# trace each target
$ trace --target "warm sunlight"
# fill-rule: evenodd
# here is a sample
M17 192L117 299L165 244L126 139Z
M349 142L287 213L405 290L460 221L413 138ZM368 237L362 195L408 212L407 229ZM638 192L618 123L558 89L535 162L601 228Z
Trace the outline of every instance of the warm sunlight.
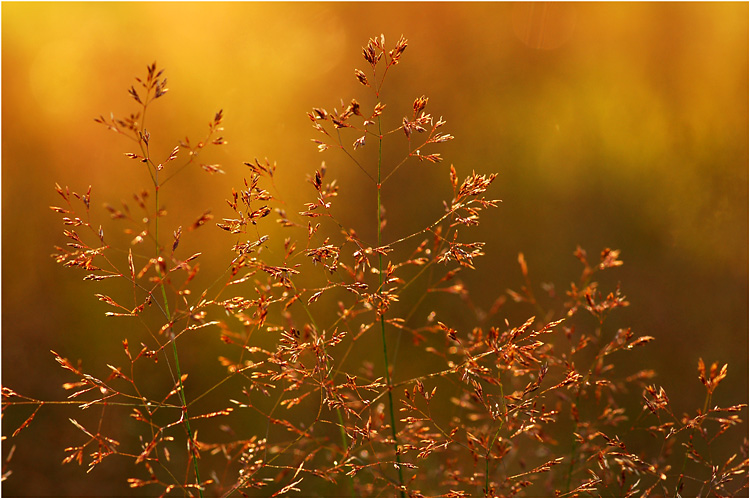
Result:
M19 497L412 496L742 496L747 494L748 310L748 5L744 3L465 3L15 2L2 4L2 279L3 495Z

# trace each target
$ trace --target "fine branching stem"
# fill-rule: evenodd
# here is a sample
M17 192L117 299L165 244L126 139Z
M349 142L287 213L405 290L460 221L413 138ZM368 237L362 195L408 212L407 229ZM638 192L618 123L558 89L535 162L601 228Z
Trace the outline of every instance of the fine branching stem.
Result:
M336 412L339 424L339 433L341 438L342 448L342 453L345 453L349 445L345 427L344 417L340 408L336 408ZM312 325L318 334L322 333L318 328L317 324L313 315L306 303L300 300L299 302L310 320ZM323 349L326 366L326 373L322 374L323 378L330 375L333 368L330 364L329 357L326 350L325 343L323 341ZM347 481L349 486L350 497L356 497L356 492L354 486L354 480L352 476L350 476ZM323 379L321 386L321 393L322 391L322 384L326 381ZM293 287L294 292L297 293L296 287Z
M390 420L399 479L401 497L405 497L404 484L400 453L392 391L392 386L388 354L384 313L379 311L379 320L383 349L385 372L389 405ZM379 136L377 170L377 241L378 247L382 247L382 208L381 193L382 189L381 180L382 156L382 135ZM384 288L382 254L378 253L378 278L379 282L378 291L382 298ZM378 116L378 131L381 132L381 120ZM382 303L380 307L385 307Z
M182 379L182 374L177 347L177 338L174 334L173 328L169 327L168 332L172 346L172 353L175 366L179 396L182 404L182 418L187 438L190 455L197 484L199 496L203 498L203 490L201 482L196 445L191 428L188 411L188 405ZM162 260L162 250L159 240L160 200L159 167L155 166L150 157L146 156L149 166L153 167L154 197L155 204L154 225L154 236L156 255L155 267L159 274L160 286L167 323L172 324L172 315L169 306L165 283L167 277L164 273L160 264ZM141 123L141 137L145 130L145 121ZM145 119L146 104L144 104L143 115Z
M485 460L485 496L490 498L490 464L492 457L492 450L504 425L505 418L507 418L507 410L505 404L505 397L503 389L503 385L500 380L500 376L498 376L501 398L503 405L503 413L498 415L501 419L497 429L493 435L488 445Z

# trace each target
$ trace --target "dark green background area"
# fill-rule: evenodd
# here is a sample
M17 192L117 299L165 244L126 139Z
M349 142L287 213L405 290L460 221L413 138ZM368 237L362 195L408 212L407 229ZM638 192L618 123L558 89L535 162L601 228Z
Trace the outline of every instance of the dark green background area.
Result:
M471 235L488 243L475 272L462 275L477 305L487 308L505 289L523 286L516 255L523 251L538 296L544 281L562 293L581 271L573 252L578 244L594 259L604 247L618 248L626 265L610 272L611 284L619 282L632 307L617 312L617 323L657 339L630 359L630 370L654 368L677 410L692 413L703 404L705 391L697 378L697 358L729 364L729 375L713 397L718 406L748 401L748 5L743 3L615 4L207 3L4 3L2 13L2 385L39 398L65 398L61 383L71 380L48 352L53 350L105 376L107 363L123 364L121 341L133 333L127 323L103 317L108 308L92 295L114 285L79 281L83 274L56 266L49 255L63 240L59 218L47 208L62 202L53 189L55 181L80 192L93 185L93 215L109 234L120 230L99 207L106 201L115 204L150 184L147 175L121 154L132 145L92 121L96 116L125 115L134 109L125 91L152 61L165 68L170 92L154 105L149 126L165 157L184 135L197 138L218 109L224 109L227 146L210 154L209 162L221 163L226 176L210 176L198 171L181 176L165 191L166 228L190 222L209 207L218 218L231 215L224 201L247 173L242 162L265 157L278 163L277 185L293 208L311 197L304 179L325 160L330 178L338 178L342 193L334 204L341 219L371 241L374 196L365 176L341 154L317 152L310 138L317 138L305 113L313 107L332 109L355 97L372 106L352 72L365 65L360 52L369 37L384 33L389 47L403 34L410 44L385 86L386 117L396 128L420 94L429 96L428 112L447 119L445 130L456 137L439 148L444 164L408 163L383 190L388 219L385 241L419 230L442 212L441 200L451 196L446 168L452 162L462 177L473 172L498 172L490 197L504 200ZM87 475L84 467L61 465L64 447L80 440L80 432L67 422L78 410L43 408L30 428L11 441L18 443L2 493L7 496L102 496L134 494L113 462ZM203 273L208 276L229 261L232 242L214 227L204 227L184 243L207 253ZM28 413L10 411L3 419L3 435L9 435ZM214 334L199 337L208 355L217 357L222 347ZM520 322L536 312L520 304L507 313ZM398 158L403 141L384 151L386 162ZM12 443L3 441L3 459Z

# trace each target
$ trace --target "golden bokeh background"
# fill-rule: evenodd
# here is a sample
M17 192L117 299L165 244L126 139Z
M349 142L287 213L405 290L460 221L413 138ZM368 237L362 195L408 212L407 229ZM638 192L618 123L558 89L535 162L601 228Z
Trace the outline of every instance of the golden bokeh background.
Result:
M267 157L278 164L280 188L294 201L305 188L304 177L325 160L331 176L341 179L343 215L355 228L373 216L365 177L340 155L316 152L306 112L315 106L331 109L363 93L352 72L364 66L360 50L369 37L384 33L389 46L403 33L410 45L389 79L382 99L397 127L416 96L428 95L430 112L447 120L446 130L457 138L440 148L444 165L410 164L384 193L391 234L407 233L433 217L422 213L431 196L446 185L446 164L454 163L460 173L499 172L492 194L504 202L483 221L480 239L487 241L486 256L478 262L478 271L464 278L484 308L507 288L518 289L523 283L515 257L524 252L534 282L552 282L561 293L581 270L572 253L578 244L594 256L605 247L620 248L625 265L614 272L631 304L618 318L640 334L657 338L635 361L635 368L654 368L678 410L691 411L702 406L704 390L696 374L697 358L729 364L729 377L714 394L717 405L748 402L748 9L747 3L528 4L456 3L38 3L2 4L2 383L22 393L55 400L65 396L60 383L69 380L48 351L54 350L95 370L122 355L120 343L127 329L104 318L106 307L92 296L101 289L51 261L52 247L63 243L59 218L47 208L59 204L55 181L80 192L93 185L93 213L107 230L117 230L100 207L148 186L149 177L122 154L131 145L92 120L99 115L123 116L136 109L125 91L153 60L167 71L169 93L153 105L149 128L165 158L181 137L199 138L216 111L223 108L226 146L209 154L228 174L219 177L196 171L175 182L165 200L171 215L183 214L188 223L209 207L217 217L230 215L223 201L246 174L242 162ZM85 467L61 464L64 447L80 437L66 419L76 412L45 408L17 439L4 496L88 496L133 495L115 466L85 474ZM228 247L214 227L204 227L196 245L228 258ZM27 416L21 413L3 418L4 436ZM3 460L11 445L4 441Z

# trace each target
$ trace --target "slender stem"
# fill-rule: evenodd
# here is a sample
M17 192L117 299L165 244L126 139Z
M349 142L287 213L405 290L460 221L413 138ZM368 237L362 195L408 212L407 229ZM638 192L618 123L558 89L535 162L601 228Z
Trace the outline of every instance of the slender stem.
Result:
M202 498L203 494L199 469L197 461L198 457L192 435L187 408L187 403L183 384L181 371L176 343L176 339L171 328L170 328L173 356L175 363L176 372L185 430L187 435L189 449L198 487L199 496ZM156 206L154 231L154 237L156 249L156 255L157 259L161 257L161 247L159 243L159 214L160 210L159 205L159 169L154 167L155 206ZM164 306L164 310L166 314L168 323L172 321L172 316L169 307L164 278L162 274L160 265L157 263L156 268L161 280L160 285Z
M710 404L710 403L712 396L712 392L707 390L707 394L704 403L702 414L705 415L708 411Z
M399 446L396 425L392 392L392 385L389 370L390 368L389 363L385 329L385 320L384 315L380 314L380 325L384 359L386 380L388 395L391 426L396 460L400 486L401 484L400 496L405 498L403 475L399 450ZM382 246L382 240L381 227L382 223L381 216L382 211L381 196L382 137L381 130L381 120L378 116L379 145L378 156L377 181L377 241L378 247ZM378 293L383 294L383 271L382 254L378 253L378 274L379 282Z
M574 434L571 442L571 452L570 461L567 473L566 484L566 493L571 491L571 483L575 465L576 463L576 452L579 448L579 444ZM578 388L573 404L577 407L580 401L583 386L587 385L595 367L600 360L601 352L594 357L594 358L583 380L583 383ZM603 322L600 322L599 328L597 330L597 338L601 339L603 332ZM578 429L578 421L574 421L574 433Z
M340 408L337 408L336 410L339 423L339 427L342 444L342 454L345 454L348 444L347 434L345 429L345 425L342 413ZM297 300L301 305L307 314L315 330L319 332L319 330L313 315L303 300ZM356 492L354 486L354 478L353 475L349 477L348 483L350 491L350 497L356 497ZM325 347L325 342L323 342L323 346L324 356L326 364L327 374L330 374L333 369L329 362L327 353ZM322 384L325 380L321 380L321 392L323 388ZM294 292L297 293L296 287L294 287Z
M199 468L197 462L197 456L195 448L195 444L192 440L192 432L190 426L187 410L187 404L183 386L178 354L175 340L174 337L172 341L173 347L173 352L178 380L184 418L185 427L188 439L188 441L193 443L189 445L193 463L193 467L198 485L199 496L203 498L203 493L200 484L201 482Z
M500 432L504 425L504 420L501 421L488 446L486 455L485 484L485 497L489 497L490 489L490 465L492 449ZM500 385L501 399L503 403L503 417L507 418L507 410L505 406L505 397L502 382Z
M683 482L685 468L687 463L688 457L688 451L686 450L685 454L680 471L679 477L675 487L675 492L674 497L682 497L680 495Z

